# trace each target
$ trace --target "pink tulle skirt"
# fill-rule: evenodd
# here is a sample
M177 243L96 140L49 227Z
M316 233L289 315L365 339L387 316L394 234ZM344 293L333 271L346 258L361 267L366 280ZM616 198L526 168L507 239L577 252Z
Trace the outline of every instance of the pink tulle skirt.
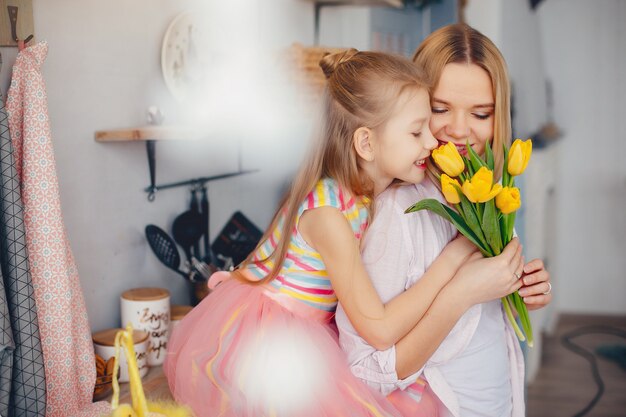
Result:
M183 319L170 337L164 369L172 393L177 401L191 406L198 417L258 417L403 416L388 400L372 390L352 375L337 341L337 336L330 323L317 317L305 317L307 307L298 301L304 308L296 310L287 303L283 304L278 293L274 293L266 287L248 285L235 279L228 279L221 284Z

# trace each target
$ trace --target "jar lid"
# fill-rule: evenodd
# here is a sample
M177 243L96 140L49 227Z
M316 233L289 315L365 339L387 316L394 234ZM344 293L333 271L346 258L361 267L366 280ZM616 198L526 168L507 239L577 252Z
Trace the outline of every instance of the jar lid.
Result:
M122 293L121 298L132 301L150 301L162 299L166 298L170 296L169 290L162 288L154 288L146 287L144 288L137 288L128 290Z
M171 308L170 312L171 320L181 320L186 314L190 312L193 308L192 306L184 305L172 305Z
M125 329L117 328L113 328L97 332L92 334L92 339L95 344L107 346L115 346L115 337L118 332ZM140 330L133 330L133 343L138 344L143 342L148 339L149 335L147 332Z

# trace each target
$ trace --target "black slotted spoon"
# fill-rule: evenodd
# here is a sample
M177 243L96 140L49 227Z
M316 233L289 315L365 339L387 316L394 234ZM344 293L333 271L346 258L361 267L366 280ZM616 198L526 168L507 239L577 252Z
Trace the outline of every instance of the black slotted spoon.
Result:
M145 235L148 242L157 259L167 267L183 276L187 281L192 281L190 275L179 269L181 260L176 244L168 234L162 229L155 225L150 224L145 227Z

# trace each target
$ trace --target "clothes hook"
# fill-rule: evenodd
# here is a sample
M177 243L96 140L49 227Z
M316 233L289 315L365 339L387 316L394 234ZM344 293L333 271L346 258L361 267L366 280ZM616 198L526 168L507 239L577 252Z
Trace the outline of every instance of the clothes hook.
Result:
M33 39L33 34L29 35L26 39L20 40L17 35L18 7L16 6L7 6L8 11L11 25L11 31L12 39L18 44L18 48L20 51L24 49L25 45L31 40Z

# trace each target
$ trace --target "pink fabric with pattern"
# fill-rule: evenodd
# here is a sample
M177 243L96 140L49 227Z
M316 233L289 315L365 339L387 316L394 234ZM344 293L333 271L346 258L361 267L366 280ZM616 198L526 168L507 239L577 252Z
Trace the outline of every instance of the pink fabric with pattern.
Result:
M100 416L109 412L109 404L104 402L91 404L96 374L93 348L87 314L76 266L67 237L62 217L59 189L47 108L47 98L41 68L48 51L47 43L39 43L20 52L15 63L6 106L9 118L9 128L13 143L17 171L21 181L21 194L24 206L24 219L31 272L38 312L40 333L44 356L47 398L46 413L47 417L86 416Z

